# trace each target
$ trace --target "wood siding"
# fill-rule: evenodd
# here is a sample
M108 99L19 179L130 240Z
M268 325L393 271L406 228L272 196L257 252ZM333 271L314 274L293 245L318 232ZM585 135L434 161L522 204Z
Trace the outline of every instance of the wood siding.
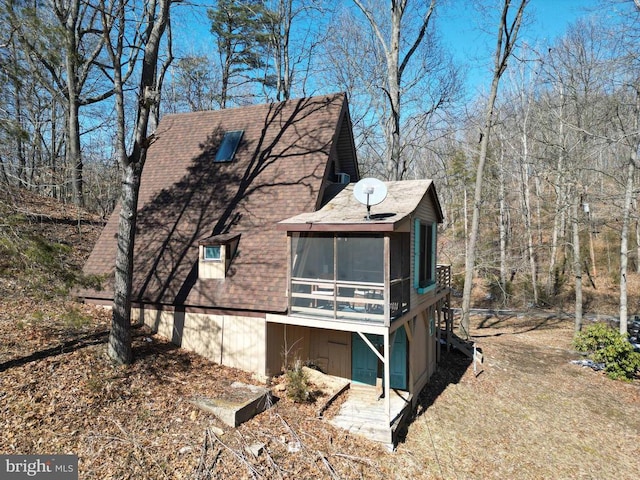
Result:
M192 351L222 365L241 369L262 376L266 376L266 322L264 318L184 312L179 310L159 310L146 307L132 310L132 320L142 322L154 330L157 334L170 340L178 346Z
M421 303L429 301L434 295L435 291L430 291L424 294L419 294L414 287L414 279L417 274L415 271L415 262L413 261L417 246L415 244L415 224L412 220L411 225L411 242L410 247L411 257L410 261L411 269L411 285L410 308L414 308L421 304ZM430 195L427 194L419 204L414 213L414 219L417 218L424 222L437 223L438 219L437 214L431 199ZM437 251L436 253L436 260L437 258Z
M345 378L351 378L351 332L340 331L274 323L267 323L267 375L275 375L282 372L284 368L285 358L284 352L288 350L287 359L290 365L296 360L311 363L318 366L325 373Z

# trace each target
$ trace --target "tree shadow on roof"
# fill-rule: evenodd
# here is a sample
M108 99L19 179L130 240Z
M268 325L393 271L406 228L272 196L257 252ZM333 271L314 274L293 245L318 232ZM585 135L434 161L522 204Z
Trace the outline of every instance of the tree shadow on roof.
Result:
M164 131L160 130L143 173L134 260L134 301L160 304L179 305L188 302L210 306L223 305L229 298L248 295L257 278L276 282L285 293L286 265L286 234L282 233L281 245L274 245L272 240L275 223L304 209L314 209L330 156L338 116L321 114L334 99L322 98L300 100L265 107L266 116L250 120L233 162L214 162L215 156L226 130L243 128L242 122L234 121L231 113L225 113L224 119L208 127L206 138L199 146L197 154L174 159L176 164L172 165L162 156L163 142L181 142L180 136L189 132L185 125L175 124L181 118L177 115ZM198 241L208 237L228 233L243 233L238 253L224 281L209 280L207 287L194 292L197 283ZM182 175L174 181L164 180L167 185L149 198L144 197L154 186L163 183L163 177L177 173ZM173 171L161 172L162 167Z

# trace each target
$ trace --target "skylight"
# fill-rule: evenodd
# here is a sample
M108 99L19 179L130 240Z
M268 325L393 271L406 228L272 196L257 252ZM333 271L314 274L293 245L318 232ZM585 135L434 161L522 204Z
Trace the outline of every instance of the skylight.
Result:
M218 150L215 157L215 162L231 162L234 158L237 149L241 139L243 135L243 130L236 131L232 131L226 132Z

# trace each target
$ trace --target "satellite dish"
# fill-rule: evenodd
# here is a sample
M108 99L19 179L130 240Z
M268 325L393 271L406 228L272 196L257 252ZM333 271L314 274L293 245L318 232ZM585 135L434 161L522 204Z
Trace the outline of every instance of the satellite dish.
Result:
M367 206L367 214L366 219L370 221L370 208L372 205L376 205L384 201L387 195L387 187L383 182L375 178L364 178L357 182L354 187L353 194L357 201Z

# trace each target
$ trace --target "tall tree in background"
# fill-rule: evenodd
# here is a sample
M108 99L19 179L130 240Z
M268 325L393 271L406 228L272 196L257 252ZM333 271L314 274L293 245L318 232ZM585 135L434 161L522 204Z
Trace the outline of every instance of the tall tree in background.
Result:
M487 157L487 149L490 135L494 122L494 109L500 80L507 66L507 62L512 55L517 39L525 8L530 0L518 0L516 14L510 17L511 0L503 0L503 4L498 27L496 46L493 61L493 73L489 95L486 105L484 120L480 135L480 148L477 167L473 203L473 213L465 266L465 277L462 304L462 314L460 324L460 332L463 338L469 338L471 294L474 275L482 199L484 169Z
M447 123L439 115L458 98L460 90L459 75L447 51L440 45L434 23L435 0L428 2L412 0L354 0L355 7L344 6L338 10L330 28L322 61L328 83L347 92L349 96L361 168L366 175L373 175L395 180L415 176L421 167L411 164L420 157L413 154L418 153L418 143L422 149L437 136L433 134L434 126ZM404 149L410 150L407 155L403 154Z
M216 85L219 79L215 75L211 68L211 59L205 55L191 55L182 56L182 57L173 64L171 78L164 92L163 99L168 110L173 113L177 112L211 110L216 107Z
M71 178L74 200L78 205L84 205L83 184L83 163L81 147L80 107L100 102L114 94L111 88L100 88L101 82L104 78L99 68L99 58L103 50L102 27L98 21L98 12L94 6L84 0L47 0L46 6L16 6L11 3L7 5L8 17L23 50L28 53L27 60L32 63L31 73L41 78L42 86L49 89L53 96L60 96L65 102L66 130L66 153L67 163L72 173Z
M265 17L265 21L269 34L269 42L271 46L276 93L275 96L277 101L288 100L291 95L291 91L293 76L293 68L290 47L291 43L292 25L296 13L293 8L293 0L276 0L274 6Z
M547 143L558 153L554 183L558 197L556 215L568 224L564 259L572 268L575 301L574 322L576 332L582 328L583 314L583 274L590 275L588 263L583 260L581 234L585 226L591 231L589 219L584 213L584 205L589 203L585 196L590 192L600 189L602 178L596 173L603 168L598 164L608 143L605 139L610 128L611 107L606 92L611 89L611 65L608 58L610 54L604 47L601 23L594 20L589 22L582 21L570 27L566 35L556 42L545 57L543 66L556 93L548 98L547 108L556 113L556 117L546 116L550 121L547 127L552 131ZM614 198L608 198L610 203L615 203Z
M421 21L415 37L405 44L402 37L403 31L403 19L407 10L408 0L390 0L390 18L385 18L381 20L378 14L380 7L379 3L370 3L366 4L364 0L353 0L357 6L366 18L383 52L386 63L386 83L379 86L385 95L388 107L388 116L384 121L387 147L384 161L386 172L386 177L390 180L400 180L404 177L408 167L401 154L402 87L403 83L403 75L410 61L425 37L436 6L436 0L431 0L421 16Z
M115 363L128 365L132 360L131 333L131 299L133 268L133 254L137 213L137 205L141 174L146 158L148 148L153 139L148 133L149 120L159 100L157 86L158 60L162 37L170 22L170 6L176 0L150 0L145 9L146 30L144 36L144 50L138 94L138 107L135 125L133 144L131 151L123 160L122 186L115 271L114 302L108 348L108 354Z
M241 103L246 102L246 98L252 96L251 89L255 84L270 85L274 82L270 76L261 76L265 66L265 52L268 47L269 37L267 26L269 13L265 8L262 2L257 0L217 0L215 7L208 9L208 15L211 22L211 33L215 36L221 72L221 81L218 104L220 108L226 108L231 100Z
M634 10L626 15L618 33L614 31L612 36L617 43L616 47L621 50L620 59L622 85L616 98L621 102L615 119L622 138L622 143L627 151L627 164L623 170L625 174L624 185L624 198L622 208L622 222L620 248L619 329L621 334L626 335L628 331L628 278L629 234L634 193L636 192L636 174L639 167L638 154L640 147L640 50L637 43L640 38L640 31L637 26L638 17L640 17L640 0L634 0ZM640 264L640 257L635 260Z
M312 75L310 70L313 58L326 33L322 20L327 15L322 0L266 0L265 26L268 33L268 55L265 73L266 99L280 101L289 99L299 91L301 95L305 96L306 83ZM275 94L270 94L271 90L275 90Z

